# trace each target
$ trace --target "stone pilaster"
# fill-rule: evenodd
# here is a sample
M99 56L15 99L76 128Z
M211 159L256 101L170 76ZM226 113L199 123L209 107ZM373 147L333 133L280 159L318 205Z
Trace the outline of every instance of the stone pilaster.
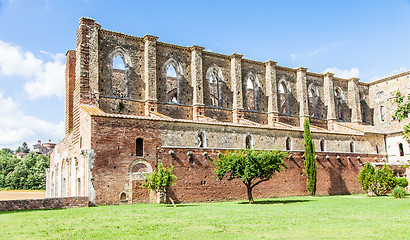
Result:
M266 79L266 90L268 97L268 125L273 125L275 124L273 123L278 121L278 101L277 97L278 95L277 90L276 69L276 62L270 60L266 62L265 61Z
M336 113L334 95L333 77L333 73L326 73L324 76L324 103L326 107L327 105L327 114L328 128L329 130L333 130L333 124L336 120Z
M296 85L297 89L297 97L299 104L299 112L300 126L303 126L305 119L309 117L308 104L308 100L307 95L308 97L307 89L306 76L307 68L299 67L297 70L297 81Z
M348 102L349 106L352 110L351 122L353 123L362 124L362 117L360 105L360 97L358 83L359 79L357 78L350 78L348 84Z
M242 80L241 61L242 55L235 53L231 55L231 85L233 93L233 122L238 124L239 120L243 117L242 110L243 112L243 85Z
M159 37L149 35L145 35L143 39L145 44L144 55L144 70L145 92L145 115L149 117L150 111L156 111L157 98L156 69L156 42Z
M202 52L204 48L199 46L195 45L191 47L191 74L193 89L193 120L197 120L199 115L204 115L204 98L203 93L204 95L203 88L204 90L203 81L202 56Z

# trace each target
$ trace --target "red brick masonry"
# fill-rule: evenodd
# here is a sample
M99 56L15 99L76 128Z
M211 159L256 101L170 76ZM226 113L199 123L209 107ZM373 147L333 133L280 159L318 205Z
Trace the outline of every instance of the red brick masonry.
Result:
M84 207L88 207L89 203L89 197L63 197L61 198L54 198L34 199L16 200L0 201L0 211L24 210L35 209L54 209L65 208Z

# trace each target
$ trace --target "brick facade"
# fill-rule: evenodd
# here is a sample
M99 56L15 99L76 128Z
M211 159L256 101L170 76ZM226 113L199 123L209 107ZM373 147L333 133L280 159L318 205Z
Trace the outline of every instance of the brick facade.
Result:
M169 189L169 193L177 202L210 201L240 199L245 197L244 186L239 182L216 181L210 161L218 152L243 148L248 144L257 149L277 149L290 151L293 158L285 160L288 168L268 182L262 184L255 189L255 197L305 195L305 177L303 173L303 122L306 117L310 119L313 140L316 147L318 170L318 195L360 193L356 177L366 160L376 163L384 162L389 159L385 135L387 127L375 120L376 113L373 93L378 85L386 82L363 83L356 79L345 79L334 77L332 73L321 74L308 72L306 68L293 69L277 65L274 61L260 62L247 59L239 54L225 55L206 51L200 46L184 47L158 41L158 37L147 35L141 38L105 30L92 19L81 17L77 34L77 49L67 53L66 89L66 137L57 146L51 156L51 166L47 173L47 197L88 196L91 202L98 204L123 204L139 202L148 202L150 198L146 190L139 188L144 178L143 174L155 170L160 160L167 166L174 165L178 184ZM113 65L113 59L119 55L125 64L120 73ZM167 69L171 66L176 70L172 80L167 75ZM247 84L250 78L254 89L249 90ZM170 87L175 101L169 102Z
M28 210L37 209L52 209L67 208L84 207L88 207L89 203L89 197L64 197L62 198L53 198L35 199L13 200L4 201L0 201L0 212L3 211Z

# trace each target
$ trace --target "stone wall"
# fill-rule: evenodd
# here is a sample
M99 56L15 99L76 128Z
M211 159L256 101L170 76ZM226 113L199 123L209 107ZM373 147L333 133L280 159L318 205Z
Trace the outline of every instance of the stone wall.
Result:
M34 199L16 200L0 201L0 211L28 210L39 209L53 209L66 208L85 207L89 207L89 197L62 197L60 198L54 198Z

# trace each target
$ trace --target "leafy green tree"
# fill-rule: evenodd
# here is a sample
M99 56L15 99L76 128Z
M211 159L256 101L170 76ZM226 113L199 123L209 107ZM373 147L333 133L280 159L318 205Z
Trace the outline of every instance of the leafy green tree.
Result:
M23 142L22 145L17 148L15 152L18 153L20 152L25 153L29 153L30 151L30 150L27 143L25 142Z
M161 161L158 165L158 170L154 171L150 174L145 174L145 176L144 183L140 186L146 189L147 187L148 191L153 191L156 193L164 193L166 197L167 195L167 191L168 187L172 184L175 185L175 180L177 179L173 172L174 167L172 166L168 169L164 167ZM175 205L172 199L168 196L168 197L171 201L175 208Z
M407 96L407 101L405 101L405 96L403 95L398 91L396 94L396 99L395 97L394 101L398 106L393 116L393 119L401 121L402 120L409 117L410 109L410 95ZM404 139L409 140L410 140L410 123L406 125L405 124L403 135Z
M259 184L272 178L276 172L281 172L286 166L284 163L284 158L288 156L289 153L277 151L267 151L246 149L242 150L228 151L224 154L219 154L217 159L213 163L215 167L215 172L219 181L221 181L226 175L228 181L236 179L240 179L247 189L248 199L251 204L254 203L252 192L253 188Z
M390 191L397 185L397 181L392 170L386 164L380 169L375 169L374 166L367 162L364 168L360 173L358 177L358 180L363 190L367 192L372 192L378 196L387 194Z
M1 151L4 153L9 154L13 154L13 151L9 148L3 148Z
M307 188L309 195L314 196L316 192L317 174L317 166L315 160L315 155L314 144L311 138L311 135L309 123L309 119L307 118L306 117L304 124L304 138L305 142L304 165L305 168L304 171L307 177Z
M43 155L38 154L34 153L30 153L22 159L12 158L16 160L13 170L2 176L4 176L4 186L13 189L45 189L46 185L46 176L45 169L49 167L49 158Z

